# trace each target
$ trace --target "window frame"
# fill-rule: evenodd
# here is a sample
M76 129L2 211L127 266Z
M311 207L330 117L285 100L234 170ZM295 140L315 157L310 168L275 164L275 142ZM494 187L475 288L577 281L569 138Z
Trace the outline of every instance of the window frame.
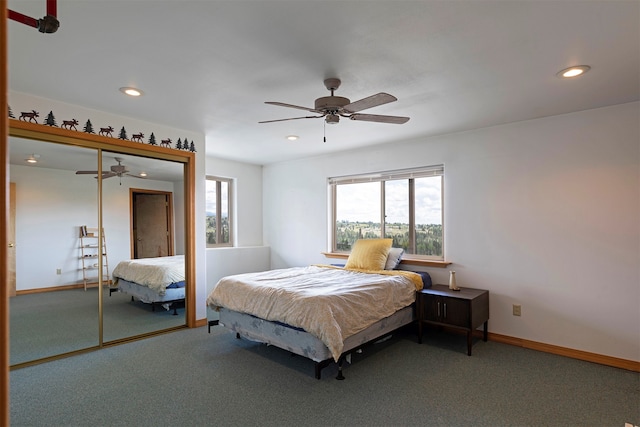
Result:
M415 178L421 178L439 176L441 181L440 196L442 235L442 256L414 254L406 252L402 259L432 261L444 263L445 247L444 192L444 164L416 168L396 170L375 173L371 173L334 177L328 178L330 213L330 219L329 223L330 229L329 238L330 254L349 254L349 251L337 249L337 185L380 182L381 189L380 194L380 235L385 237L386 233L385 209L386 211L385 181L408 179L409 203L409 239L414 253L416 248L415 199Z
M228 187L227 204L229 235L229 242L210 244L207 238L205 228L205 240L207 248L233 247L234 238L233 209L233 179L210 175L206 175L205 192L209 182L216 182L216 242L221 242L223 234L222 219L222 201L221 194L222 182L226 183ZM206 213L206 205L205 208L205 219L209 217ZM205 206L207 198L205 194Z

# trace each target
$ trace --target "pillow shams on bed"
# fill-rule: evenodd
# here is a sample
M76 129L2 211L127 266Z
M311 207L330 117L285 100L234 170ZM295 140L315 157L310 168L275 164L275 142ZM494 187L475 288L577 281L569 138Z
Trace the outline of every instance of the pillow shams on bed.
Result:
M389 252L387 258L386 263L384 269L387 270L393 270L397 267L401 260L402 256L404 253L404 248L396 248L392 247Z
M383 270L385 266L390 249L391 249L392 239L358 239L355 243L345 266L345 268L369 270Z

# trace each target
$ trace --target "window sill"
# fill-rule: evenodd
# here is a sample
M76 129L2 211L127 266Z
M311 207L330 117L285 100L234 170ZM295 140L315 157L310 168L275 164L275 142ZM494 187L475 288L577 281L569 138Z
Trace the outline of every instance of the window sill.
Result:
M414 258L403 258L399 264L406 265L410 265L428 267L443 268L447 268L453 262L444 261L430 260ZM336 253L322 252L323 255L328 258L344 259L348 259L349 255L348 253Z

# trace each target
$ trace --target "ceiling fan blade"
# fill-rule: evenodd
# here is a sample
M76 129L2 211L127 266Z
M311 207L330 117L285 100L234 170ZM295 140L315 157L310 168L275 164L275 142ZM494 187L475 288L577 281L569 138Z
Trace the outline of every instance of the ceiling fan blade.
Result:
M315 109L289 104L278 102L265 102L265 104L280 106L284 107L293 108L299 109L311 112L322 114L324 112Z
M107 171L103 171L102 175L103 179L115 176L117 175L116 173ZM85 174L98 175L98 171L76 171L76 174Z
M257 122L260 123L268 123L284 121L301 119L316 118L321 118L325 116L323 115L321 116L311 116L299 117L282 119L263 121Z
M128 176L142 179L147 179L147 177L139 176L140 175L128 174L128 173L124 175Z
M381 123L402 124L407 122L411 118L407 117L393 116L383 115L361 114L354 114L349 117L351 120L362 121L377 122Z
M385 93L380 93L373 95L351 103L344 106L343 109L349 112L356 112L360 111L377 106L392 102L397 101L397 98L389 94Z

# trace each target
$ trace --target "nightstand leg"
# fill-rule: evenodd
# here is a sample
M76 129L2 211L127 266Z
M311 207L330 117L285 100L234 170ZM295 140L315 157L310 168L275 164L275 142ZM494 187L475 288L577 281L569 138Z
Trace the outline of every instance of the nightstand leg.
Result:
M468 331L467 334L467 340L468 352L468 356L471 356L472 350L472 331Z
M484 328L483 341L486 342L487 342L488 338L488 321L485 321L484 324Z
M418 324L418 344L420 344L422 343L423 327L422 323L419 319Z

